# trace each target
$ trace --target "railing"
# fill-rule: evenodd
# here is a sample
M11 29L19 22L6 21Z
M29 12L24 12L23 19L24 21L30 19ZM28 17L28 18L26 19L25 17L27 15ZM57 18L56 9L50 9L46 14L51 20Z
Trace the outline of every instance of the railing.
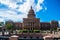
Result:
M0 36L0 40L9 40L9 37L4 36Z
M54 38L54 40L60 40L60 38Z
M43 39L17 39L20 40L45 40Z
M24 37L22 38L18 38L18 40L45 40L43 38L35 37L37 38L29 37L31 38ZM0 40L9 40L9 37L7 36L0 36ZM60 38L53 38L53 40L60 40Z
M18 40L45 40L42 38L18 38Z

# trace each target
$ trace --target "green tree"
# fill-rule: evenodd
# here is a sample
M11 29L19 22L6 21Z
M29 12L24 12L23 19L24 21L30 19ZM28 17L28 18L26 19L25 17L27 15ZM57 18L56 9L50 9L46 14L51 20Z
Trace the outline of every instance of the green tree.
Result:
M13 24L9 23L7 23L6 26L7 29L9 30L13 29Z
M57 28L51 28L50 30L52 34L52 31L54 31L54 35L57 30Z
M12 33L13 33L13 29L14 27L13 23L6 23L6 25L5 25L7 30L9 30L9 34Z

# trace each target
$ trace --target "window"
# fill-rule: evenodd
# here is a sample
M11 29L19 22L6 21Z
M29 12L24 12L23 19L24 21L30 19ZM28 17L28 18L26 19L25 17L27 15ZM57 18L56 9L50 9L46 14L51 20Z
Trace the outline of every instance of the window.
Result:
M30 38L32 38L31 36Z
M26 38L25 36L24 38Z
M40 37L35 37L38 39Z

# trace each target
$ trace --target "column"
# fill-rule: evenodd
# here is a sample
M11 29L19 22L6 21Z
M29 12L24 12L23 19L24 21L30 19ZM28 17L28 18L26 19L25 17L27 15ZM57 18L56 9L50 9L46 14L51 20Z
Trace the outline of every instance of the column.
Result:
M32 31L33 29L33 21L32 23Z

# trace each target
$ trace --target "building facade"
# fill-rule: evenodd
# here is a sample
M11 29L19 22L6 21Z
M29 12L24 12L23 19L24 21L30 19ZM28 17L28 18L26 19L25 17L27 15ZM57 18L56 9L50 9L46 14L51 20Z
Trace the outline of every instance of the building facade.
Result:
M31 9L29 11L27 16L29 16L27 18L23 18L23 23L17 22L13 23L16 25L14 25L15 29L19 29L24 30L22 29L33 30L50 30L51 28L55 28L59 27L58 24L58 22L57 21L45 22L40 22L40 18L38 18L34 17L36 16L33 9L32 10L32 6Z
M45 22L40 22L40 18L36 18L35 16L36 16L33 9L32 10L32 6L31 9L29 11L27 16L29 17L27 18L23 18L23 23L18 24L22 26L18 27L21 29L34 30L50 30L52 28L57 28L58 26L58 22L57 21Z
M22 30L23 26L22 28L22 23L18 22L13 23L15 24L14 27L15 25L14 29L16 30L17 29L20 30L18 29Z
M40 25L41 28L39 29L44 30L50 30L51 27L50 22L41 22Z
M32 30L37 29L35 30L40 29L40 22L39 18L35 18L35 14L33 8L32 10L32 6L30 10L28 13L28 18L23 18L23 26L24 24L23 28L25 29Z

